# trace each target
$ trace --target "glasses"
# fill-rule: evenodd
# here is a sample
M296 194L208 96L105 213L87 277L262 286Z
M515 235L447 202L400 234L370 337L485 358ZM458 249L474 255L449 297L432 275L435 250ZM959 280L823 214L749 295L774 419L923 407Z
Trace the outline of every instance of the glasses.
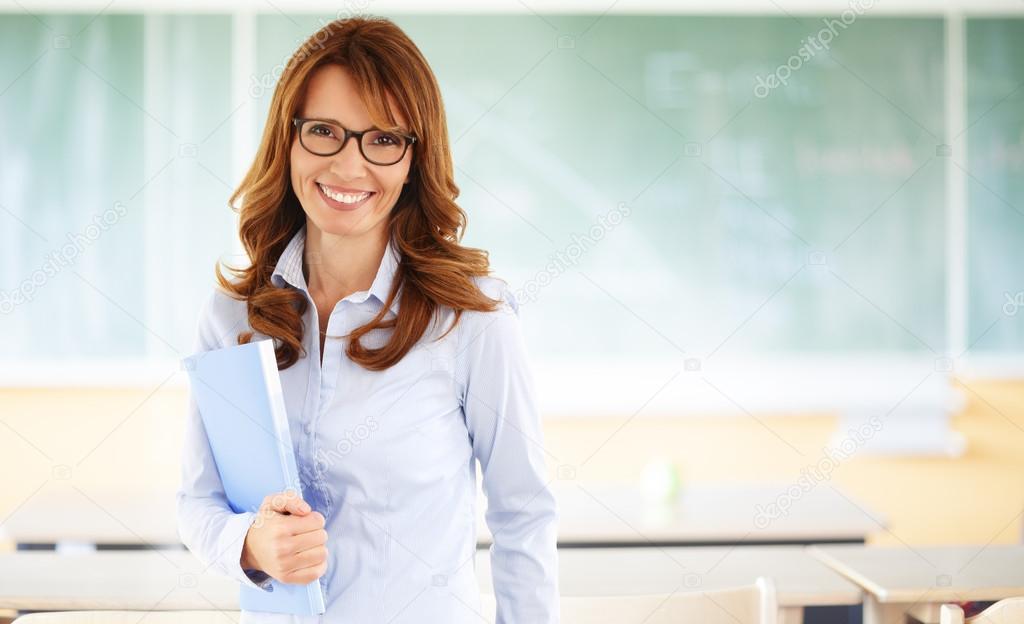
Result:
M352 131L332 122L314 119L294 118L292 123L298 130L300 144L310 153L320 156L331 156L340 152L347 143L350 137L356 138L361 155L369 162L378 165L392 165L402 160L409 146L417 141L416 137L400 133L374 129L362 131Z

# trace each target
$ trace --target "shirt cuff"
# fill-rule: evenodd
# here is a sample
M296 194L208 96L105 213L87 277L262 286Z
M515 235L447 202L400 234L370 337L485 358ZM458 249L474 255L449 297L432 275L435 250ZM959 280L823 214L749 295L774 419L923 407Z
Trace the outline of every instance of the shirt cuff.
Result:
M227 575L236 580L244 586L269 592L272 578L263 571L243 569L241 565L241 556L247 532L257 517L256 512L244 512L235 514L229 518L222 531L219 550L223 553L220 559L220 566Z
M261 570L245 569L243 571L251 581L263 589L267 589L272 581L271 577L266 573Z

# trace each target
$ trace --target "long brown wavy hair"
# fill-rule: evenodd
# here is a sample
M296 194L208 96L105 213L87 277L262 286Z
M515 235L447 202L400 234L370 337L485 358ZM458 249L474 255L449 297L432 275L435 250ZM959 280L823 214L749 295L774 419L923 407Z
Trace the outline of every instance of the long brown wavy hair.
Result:
M387 228L400 259L392 289L380 311L372 320L348 334L347 356L368 370L385 370L398 362L418 342L442 305L454 309L455 317L446 334L457 324L464 310L493 311L499 303L482 293L472 278L489 274L488 252L459 245L467 223L466 213L454 202L460 192L454 181L446 119L439 86L425 58L408 36L390 20L373 17L355 17L331 21L315 33L291 56L274 91L263 136L255 160L228 202L240 215L240 237L252 263L241 270L223 265L236 279L230 282L221 272L222 261L215 268L216 279L229 296L246 302L250 330L238 334L238 344L246 344L256 331L274 339L278 365L283 371L305 355L302 318L309 304L306 294L295 288L274 286L270 278L281 253L307 220L290 181L290 148L295 137L291 120L297 113L314 70L335 63L349 70L376 126L394 130L398 125L387 100L390 94L415 136L409 178L389 216ZM393 329L387 342L379 348L363 348L359 338L376 329ZM384 319L399 290L401 294L398 317Z

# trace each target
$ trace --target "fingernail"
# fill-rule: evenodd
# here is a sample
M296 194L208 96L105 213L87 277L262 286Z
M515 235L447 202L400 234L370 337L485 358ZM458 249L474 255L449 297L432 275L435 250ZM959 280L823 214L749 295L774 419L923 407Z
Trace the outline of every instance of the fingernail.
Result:
M310 512L311 508L309 504L304 502L301 505L301 509L305 512Z

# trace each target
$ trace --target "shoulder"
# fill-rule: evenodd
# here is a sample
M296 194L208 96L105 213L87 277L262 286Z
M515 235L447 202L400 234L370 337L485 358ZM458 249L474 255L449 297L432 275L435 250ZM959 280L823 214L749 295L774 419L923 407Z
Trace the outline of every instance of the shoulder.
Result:
M493 276L473 277L476 285L485 296L498 303L492 311L465 310L460 321L460 344L465 347L471 344L481 345L512 342L517 342L521 336L519 302L511 286L503 279Z
M514 292L509 284L504 280L496 276L473 277L474 282L483 294L489 298L498 302L498 312L512 313L518 316L519 310L519 302ZM493 312L479 313L485 315L495 313Z
M488 311L465 310L459 322L456 356L456 378L460 393L460 399L465 406L466 393L474 380L501 380L514 371L528 366L528 350L520 316L519 300L511 286L504 280L497 277L474 277L477 286L485 296L497 302L495 309Z

